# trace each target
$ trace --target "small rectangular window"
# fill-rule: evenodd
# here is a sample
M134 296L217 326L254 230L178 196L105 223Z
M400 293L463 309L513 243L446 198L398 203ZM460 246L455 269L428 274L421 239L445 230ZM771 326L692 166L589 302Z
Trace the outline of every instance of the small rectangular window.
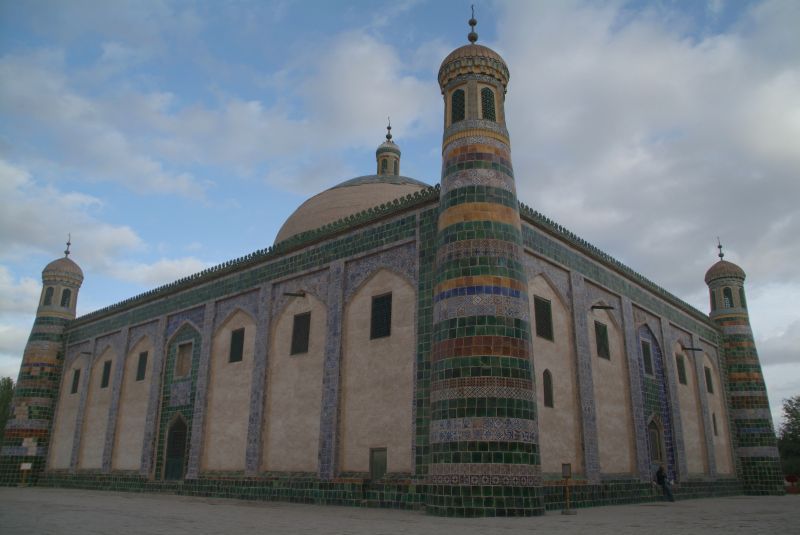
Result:
M687 384L687 380L685 366L684 357L681 355L676 355L676 363L679 383L685 385Z
M595 329L596 341L597 355L602 358L610 359L610 352L607 326L601 322L595 321L594 323Z
M371 480L380 480L385 476L387 469L387 448L370 448L370 460L369 467Z
M707 389L707 392L713 394L714 392L711 371L709 367L704 367L706 385Z
M305 313L297 314L294 316L290 355L307 353L309 348L310 324L311 311Z
M80 379L80 369L76 369L75 371L74 369L71 388L70 394L74 394L78 392L78 390Z
M536 335L551 341L554 339L552 317L551 301L534 295L534 308Z
M712 413L712 423L714 436L718 436L718 430L716 417L715 413Z
M190 342L188 343L180 344L177 349L177 353L175 361L175 368L174 377L183 377L189 374L191 369L192 349L193 344Z
M372 298L370 339L382 338L390 336L391 332L392 293L381 295Z
M229 360L230 363L239 362L243 360L243 350L245 329L243 328L232 330L230 339Z
M108 360L104 362L103 366L100 389L108 388L110 378L111 366L112 361Z
M641 345L643 359L644 369L644 373L648 375L654 375L653 366L651 350L651 346L649 342L642 340Z
M148 356L148 352L143 352L139 353L136 376L136 381L140 381L144 380L146 373Z

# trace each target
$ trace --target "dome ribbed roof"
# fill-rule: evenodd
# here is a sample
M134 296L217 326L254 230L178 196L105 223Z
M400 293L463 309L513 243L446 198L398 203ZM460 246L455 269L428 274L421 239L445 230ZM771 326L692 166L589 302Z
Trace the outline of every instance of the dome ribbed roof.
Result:
M285 222L279 231L275 240L276 244L303 232L313 230L343 218L394 200L414 192L428 188L429 185L413 178L395 175L366 175L345 181L310 198L300 205Z
M71 276L81 281L83 280L84 276L80 267L68 257L63 257L49 263L44 269L42 273L44 279L48 275L52 276L63 275Z
M460 74L472 73L477 74L486 74L497 78L505 88L509 79L509 71L507 65L501 56L493 50L485 46L476 44L468 44L454 50L445 58L440 67L438 77L440 87L444 88L451 80Z
M705 276L705 282L707 284L716 279L732 277L744 280L746 276L742 268L731 262L723 260L720 260L711 267L707 272Z

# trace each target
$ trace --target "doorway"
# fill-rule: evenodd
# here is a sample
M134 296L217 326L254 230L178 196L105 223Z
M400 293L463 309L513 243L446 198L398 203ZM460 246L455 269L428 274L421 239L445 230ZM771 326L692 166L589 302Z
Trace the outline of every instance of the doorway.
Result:
M179 415L174 419L169 428L167 436L166 454L164 468L164 480L182 480L184 476L184 472L187 440L187 426L183 418Z

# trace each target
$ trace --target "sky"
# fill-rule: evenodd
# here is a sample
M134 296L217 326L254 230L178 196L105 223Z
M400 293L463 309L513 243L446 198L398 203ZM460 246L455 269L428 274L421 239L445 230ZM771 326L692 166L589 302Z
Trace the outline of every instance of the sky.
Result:
M431 184L439 182L443 105L436 77L442 58L466 41L471 1L419 0L310 1L26 0L0 0L0 376L16 376L38 302L43 266L62 255L68 232L72 237L72 257L86 273L77 304L79 316L202 269L271 245L283 221L309 196L349 178L374 172L374 150L383 140L388 115L402 153L401 173ZM474 1L480 42L502 54L512 72L505 104L519 199L704 312L709 311L704 273L716 260L718 235L729 259L744 268L750 315L776 421L784 398L800 394L800 135L800 6L796 0Z

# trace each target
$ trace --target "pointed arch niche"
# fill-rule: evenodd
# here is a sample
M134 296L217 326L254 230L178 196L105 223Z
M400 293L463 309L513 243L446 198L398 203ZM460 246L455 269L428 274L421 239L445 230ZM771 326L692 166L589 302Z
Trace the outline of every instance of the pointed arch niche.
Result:
M600 470L603 475L618 474L632 474L635 470L635 437L633 433L633 417L628 366L625 350L623 332L615 316L607 310L590 308L587 312L587 326L591 358L597 427ZM608 358L598 355L598 348L595 322L602 324L606 328L608 345ZM603 301L595 301L592 305L609 305Z
M88 366L90 362L89 355L80 353L89 348L85 345L70 348L63 369L61 383L53 428L49 453L48 469L68 469L70 465L77 415L81 395L80 388L73 394L71 388L76 373L78 373L78 381L80 386L82 375L88 373Z
M208 384L207 410L204 431L204 446L202 450L201 470L218 471L244 470L251 386L253 371L256 329L254 317L237 307L223 321L213 334L211 346L210 367ZM236 352L235 358L242 357L231 363L231 350Z
M95 360L92 366L87 395L80 442L80 450L78 468L85 469L98 469L102 467L102 460L105 442L112 388L110 382L106 387L102 387L103 370L106 362L110 362L111 376L115 367L116 355L111 346L106 346Z
M690 476L700 476L708 473L708 463L705 432L703 424L702 407L698 393L698 387L695 366L695 353L691 351L684 351L680 342L675 342L672 348L677 370L679 359L683 359L686 383L684 384L678 381L677 387L685 452L686 452L687 471ZM684 345L690 346L688 338Z
M716 434L711 430L714 448L714 455L717 473L721 475L731 475L734 471L728 423L728 417L724 397L724 387L719 372L719 368L716 361L707 353L703 353L703 367L709 369L713 386L713 392L708 392L704 377L700 382L700 395L707 396L710 420L716 418L717 428Z
M310 292L306 292L304 297L292 297L274 317L270 339L266 394L265 399L263 449L262 455L263 469L269 471L318 472L319 433L321 410L323 370L327 332L327 310L323 302ZM292 340L296 315L310 313L308 328L308 350L303 353L292 354Z
M153 341L149 336L145 335L139 338L131 347L126 356L117 420L115 442L112 459L112 470L139 470L141 463L141 455L152 374L153 354ZM144 377L138 380L140 361L142 359Z
M572 463L573 473L583 473L583 457L581 451L580 422L577 395L574 340L572 315L562 295L551 282L547 275L540 273L529 280L530 321L533 349L533 365L537 395L542 471L546 473L561 473L562 463ZM535 296L550 302L553 341L536 335L534 301ZM553 386L553 408L545 407L542 371L546 369L551 373Z
M345 306L345 317L343 326L342 385L339 467L344 472L369 472L370 448L387 448L387 473L408 473L412 471L414 357L416 348L415 327L416 293L407 278L387 269L379 269L359 286ZM370 334L372 305L373 297L391 294L391 322L388 336L371 339Z

